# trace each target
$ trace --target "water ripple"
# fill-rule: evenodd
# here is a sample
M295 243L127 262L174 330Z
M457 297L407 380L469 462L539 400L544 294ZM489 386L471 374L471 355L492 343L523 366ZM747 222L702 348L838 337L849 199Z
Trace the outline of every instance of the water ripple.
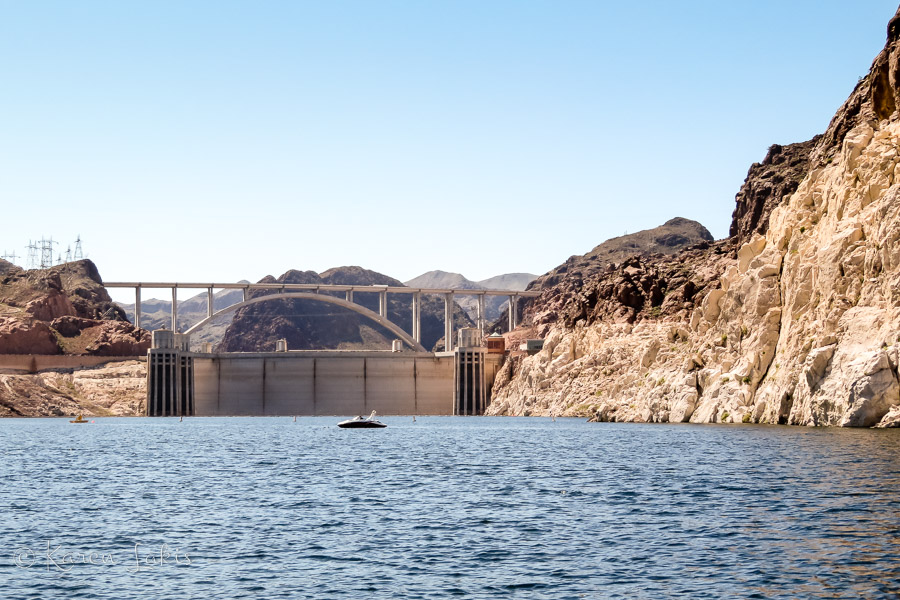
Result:
M815 430L781 427L658 426L584 423L576 420L453 418L386 419L390 428L360 435L335 428L336 419L233 419L103 419L88 427L71 427L63 420L0 420L0 507L0 598L238 598L630 598L896 598L900 591L900 431Z

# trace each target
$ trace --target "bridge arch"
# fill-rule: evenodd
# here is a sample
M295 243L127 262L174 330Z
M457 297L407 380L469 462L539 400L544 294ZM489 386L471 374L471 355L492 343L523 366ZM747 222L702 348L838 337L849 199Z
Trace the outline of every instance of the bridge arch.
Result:
M196 331L220 315L235 311L240 308L261 302L276 300L296 299L311 300L333 304L348 309L372 320L390 331L414 350L421 352L428 352L425 348L408 334L403 329L386 318L358 304L330 295L298 292L271 294L252 298L219 310L186 330L185 333L190 334Z

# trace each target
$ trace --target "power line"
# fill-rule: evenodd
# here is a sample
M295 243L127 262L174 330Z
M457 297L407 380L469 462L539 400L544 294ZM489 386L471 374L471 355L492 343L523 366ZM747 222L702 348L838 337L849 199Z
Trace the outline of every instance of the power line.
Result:
M53 246L58 243L52 240L52 235L49 240L42 238L41 241L41 251L40 268L43 269L49 268L54 265L53 258Z
M27 251L26 269L44 269L63 264L83 259L83 254L82 241L79 233L75 241L75 247L73 252L72 244L68 245L64 254L61 250L55 253L55 247L60 244L53 240L52 236L49 238L41 237L40 241L32 241L31 239L26 247ZM4 258L8 256L16 258L14 254L10 255L4 251Z
M29 244L27 247L28 253L27 264L26 268L30 270L38 267L38 246L34 241L29 240Z

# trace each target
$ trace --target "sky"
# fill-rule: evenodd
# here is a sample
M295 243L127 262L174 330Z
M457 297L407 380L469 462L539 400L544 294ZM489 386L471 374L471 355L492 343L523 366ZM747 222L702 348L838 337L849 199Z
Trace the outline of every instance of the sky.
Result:
M61 252L78 237L106 281L253 281L291 269L322 271L334 266L359 265L405 281L432 269L458 272L475 281L508 272L543 273L613 236L654 227L676 216L699 220L718 238L727 236L736 193L752 163L762 160L769 145L803 141L822 131L883 46L896 1L762 0L751 3L711 1L402 1L132 2L0 0L0 251L15 252L23 266L28 241L52 236Z

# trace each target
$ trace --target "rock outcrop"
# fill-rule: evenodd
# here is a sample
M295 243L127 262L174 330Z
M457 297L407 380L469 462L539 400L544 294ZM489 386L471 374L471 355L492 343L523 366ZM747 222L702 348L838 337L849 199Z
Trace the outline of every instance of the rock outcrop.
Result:
M626 261L582 276L559 272L525 313L527 325L546 337L542 352L515 360L507 377L498 378L489 412L496 414L561 414L590 416L596 420L672 422L785 423L798 425L885 426L896 423L900 398L897 369L900 358L900 117L897 110L900 81L900 11L888 27L888 43L822 135L807 143L771 149L764 165L755 165L739 195L730 239L680 255L674 262L683 264L682 283L672 283L677 270L665 260Z
M656 299L661 292L660 282L651 283L652 276L642 272L639 277L640 281L635 280L636 273L626 270L631 264L624 264L630 260L648 261L667 262L665 257L675 255L687 248L707 250L714 238L701 223L678 217L656 228L610 239L581 256L572 256L563 264L546 274L535 278L526 289L545 291L535 312L541 312L537 323L546 324L560 319L569 324L574 322L573 317L588 305L598 302L606 304L606 300L617 299L622 301L607 306L607 310L627 312L633 315L643 306L645 293ZM508 328L508 308L490 329L494 332L505 332ZM686 283L680 276L669 282L662 282L665 287ZM688 273L686 267L675 265L679 273ZM524 300L520 300L519 314L524 314ZM689 287L688 294L695 293Z
M776 144L770 147L762 163L755 163L751 166L746 179L736 197L736 202L729 234L734 241L739 244L748 242L755 234L765 234L767 230L771 211L787 197L794 193L809 170L810 153L823 136L817 136L810 141L783 146Z
M145 353L150 343L150 333L135 328L126 320L124 311L113 303L105 289L96 266L89 260L80 260L50 268L26 271L6 261L0 261L0 354L85 354L101 356L133 356Z

